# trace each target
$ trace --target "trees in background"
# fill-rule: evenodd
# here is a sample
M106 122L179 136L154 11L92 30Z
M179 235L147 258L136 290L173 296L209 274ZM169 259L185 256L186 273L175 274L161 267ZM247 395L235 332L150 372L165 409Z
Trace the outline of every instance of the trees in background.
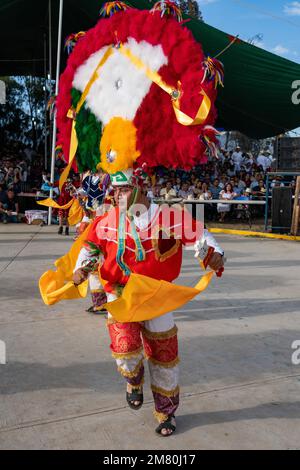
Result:
M197 1L195 0L178 0L177 2L181 9L183 13L196 18L203 21L202 13L201 12Z
M2 146L9 141L21 142L27 145L32 145L35 149L44 141L45 135L45 114L46 110L45 89L45 79L37 77L0 77L5 84L6 88L6 98L5 103L0 105L0 143Z

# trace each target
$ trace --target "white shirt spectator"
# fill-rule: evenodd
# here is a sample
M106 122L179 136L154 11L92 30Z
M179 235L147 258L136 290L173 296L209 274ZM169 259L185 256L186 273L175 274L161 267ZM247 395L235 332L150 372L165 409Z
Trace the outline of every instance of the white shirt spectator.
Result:
M240 167L243 160L242 152L240 151L234 151L232 155L232 160L234 164L235 167L235 171L240 171Z
M257 158L257 163L262 166L264 173L271 165L271 160L266 156L262 154L260 154Z

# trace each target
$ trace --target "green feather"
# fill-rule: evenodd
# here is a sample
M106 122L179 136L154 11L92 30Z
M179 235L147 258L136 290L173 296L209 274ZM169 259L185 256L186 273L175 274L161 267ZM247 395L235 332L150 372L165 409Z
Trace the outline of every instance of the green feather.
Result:
M81 172L88 170L95 171L97 166L100 161L100 142L102 134L102 123L98 121L94 114L84 104L77 115L75 127L78 140L78 147L76 157L79 170ZM74 88L71 91L72 105L75 109L81 97L81 92L80 92Z

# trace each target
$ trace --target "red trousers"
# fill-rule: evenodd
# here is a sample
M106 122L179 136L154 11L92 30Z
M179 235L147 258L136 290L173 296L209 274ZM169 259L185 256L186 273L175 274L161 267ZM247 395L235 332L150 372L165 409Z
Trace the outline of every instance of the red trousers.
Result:
M108 320L108 328L111 340L111 348L112 354L116 361L119 372L126 378L127 382L134 386L139 386L143 384L144 376L144 357L148 358L151 385L155 406L154 414L159 422L165 421L168 416L175 414L179 404L178 367L178 351L177 328L174 323L173 314L169 313L155 319L141 323L122 323L114 322L111 316Z

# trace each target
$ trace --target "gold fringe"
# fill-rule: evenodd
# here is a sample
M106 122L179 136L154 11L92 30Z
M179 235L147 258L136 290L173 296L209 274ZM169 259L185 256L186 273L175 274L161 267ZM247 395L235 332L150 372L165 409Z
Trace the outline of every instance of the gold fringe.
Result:
M151 357L146 357L146 359L154 365L156 365L165 368L172 368L179 364L180 361L178 357L173 360L174 361L166 362L162 362L155 359Z
M153 414L155 418L160 423L162 423L168 419L168 415L165 414L157 411L155 410L154 409Z
M118 372L123 376L127 378L135 378L138 374L143 364L143 359L141 359L136 366L132 372L124 370L120 365L118 368Z
M132 388L133 389L135 390L138 389L141 391L142 391L142 387L144 384L144 377L143 377L140 383L136 385L131 385L133 384L128 383Z
M170 391L162 389L163 388L157 387L151 384L151 388L152 392L158 393L164 396L169 397L173 397L179 394L180 388L179 390L179 386L178 386L173 390Z
M117 353L113 351L112 352L112 357L116 359L129 359L135 357L137 357L142 352L143 348L141 347L136 350L131 352L125 353Z
M96 290L91 290L91 292L92 294L97 293L104 293L105 292L104 289L94 289Z
M167 331L163 332L152 332L148 330L145 328L143 328L142 332L145 337L151 339L167 339L172 337L176 335L178 330L177 326L175 324L174 327L171 329Z

